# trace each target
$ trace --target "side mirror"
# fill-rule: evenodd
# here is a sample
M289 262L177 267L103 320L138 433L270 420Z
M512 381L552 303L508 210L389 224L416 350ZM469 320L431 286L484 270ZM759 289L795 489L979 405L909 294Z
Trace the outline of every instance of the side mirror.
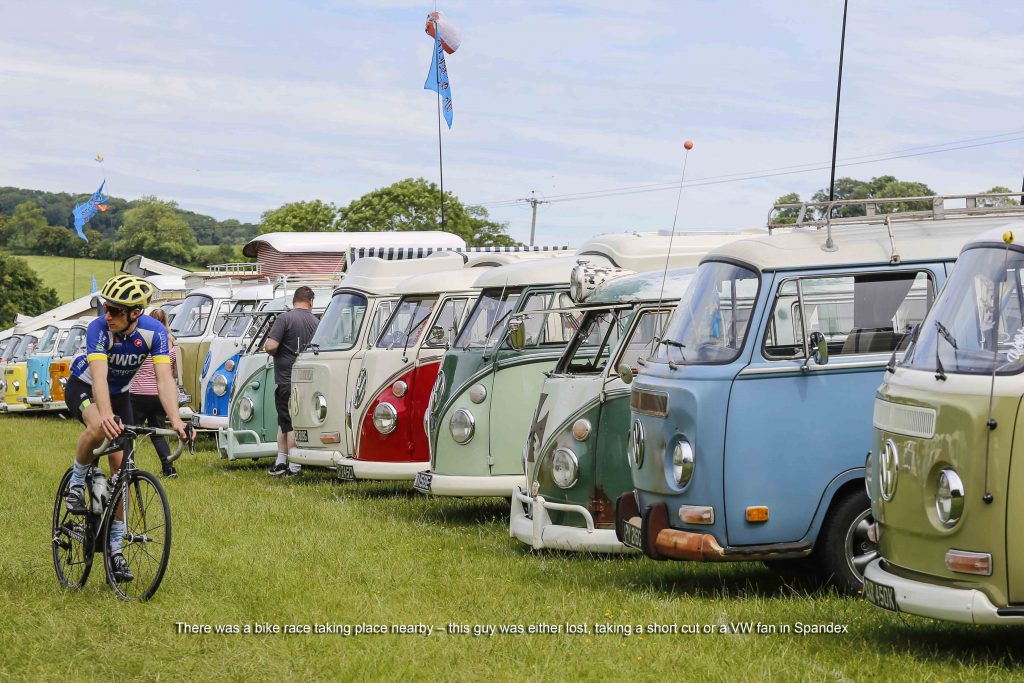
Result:
M523 318L519 317L514 317L509 320L507 329L509 342L512 348L517 351L521 350L525 345L526 330Z
M827 365L829 358L829 354L825 335L819 332L812 332L809 340L813 358L816 364L821 365Z
M620 364L617 369L618 375L623 382L628 385L632 382L634 377L632 369L628 365L624 364Z
M429 335L429 341L433 344L443 344L445 341L445 331L443 327L436 325L431 328Z

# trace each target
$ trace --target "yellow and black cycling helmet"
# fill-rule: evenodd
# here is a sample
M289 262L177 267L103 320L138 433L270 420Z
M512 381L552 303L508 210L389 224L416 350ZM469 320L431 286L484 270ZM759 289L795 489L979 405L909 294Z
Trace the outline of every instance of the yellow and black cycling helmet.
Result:
M100 292L100 297L105 301L128 309L139 308L144 308L148 305L155 290L154 286L146 280L132 275L122 274L112 278L105 283Z

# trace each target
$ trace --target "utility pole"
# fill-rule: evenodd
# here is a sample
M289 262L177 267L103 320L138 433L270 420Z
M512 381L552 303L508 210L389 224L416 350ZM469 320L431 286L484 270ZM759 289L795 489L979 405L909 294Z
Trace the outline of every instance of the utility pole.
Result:
M531 197L521 200L530 204L532 208L532 215L531 230L529 246L533 247L535 242L536 221L538 204L550 203L546 201L538 200L535 196L535 191L531 191Z

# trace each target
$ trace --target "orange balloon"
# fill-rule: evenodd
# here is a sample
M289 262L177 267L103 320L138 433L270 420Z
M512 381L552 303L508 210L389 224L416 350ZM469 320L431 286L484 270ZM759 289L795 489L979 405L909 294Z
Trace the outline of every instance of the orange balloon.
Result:
M688 151L692 149L694 145L694 143L690 140L686 140L684 143L684 148Z

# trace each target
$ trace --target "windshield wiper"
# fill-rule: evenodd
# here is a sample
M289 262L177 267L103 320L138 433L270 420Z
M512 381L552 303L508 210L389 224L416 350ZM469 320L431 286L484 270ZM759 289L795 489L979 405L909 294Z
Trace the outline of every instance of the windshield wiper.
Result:
M954 358L956 358L956 351L958 348L955 338L941 322L936 320L934 324L941 337L951 345L954 350ZM941 381L945 381L947 377L940 359L939 346L936 344L936 371L935 378Z
M308 347L308 348L312 350L315 356L319 356L320 345L316 343L310 343Z
M686 348L686 345L671 339L655 337L656 343L660 345L661 344L678 349L682 361L685 363L686 361L685 355L682 350ZM667 358L668 367L673 370L677 369L678 365L669 358Z

